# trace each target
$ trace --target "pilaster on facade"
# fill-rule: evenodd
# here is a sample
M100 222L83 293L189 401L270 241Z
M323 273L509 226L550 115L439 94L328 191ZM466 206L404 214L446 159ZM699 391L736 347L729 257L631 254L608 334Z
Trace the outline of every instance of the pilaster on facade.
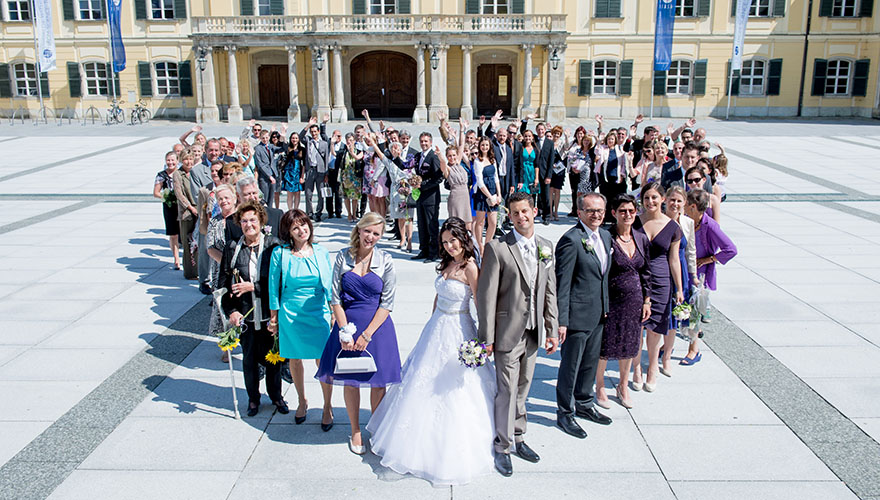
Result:
M425 95L426 87L425 58L425 46L420 43L415 46L416 50L416 70L417 74L416 95L416 107L412 116L413 123L418 124L426 122L428 114L427 112Z
M342 61L342 49L337 42L331 47L333 63L333 103L331 115L331 121L339 123L343 123L347 122L348 112L345 102L345 96L343 88Z
M199 47L205 49L205 62L204 69L199 68L200 74L199 82L200 84L199 89L202 96L201 106L196 109L196 120L200 123L218 123L220 117L216 99L215 79L213 59L213 47L209 45Z
M322 120L325 115L330 116L332 109L330 102L331 95L329 77L329 69L326 59L326 54L329 52L330 46L322 44L315 44L310 47L312 55L312 66L314 94L314 104L312 108L312 115Z
M462 104L459 117L469 120L473 120L473 111L471 91L472 59L472 55L473 45L467 44L461 46L462 54Z
M431 54L431 98L428 110L428 117L430 122L440 122L440 116L448 116L449 112L447 101L447 54L449 45L442 43L434 43L427 46Z
M566 115L565 100L565 50L567 46L563 44L552 43L546 46L548 63L546 69L548 76L548 102L545 116L546 120L552 123L559 122L565 119ZM554 60L559 61L554 64Z
M289 106L287 112L287 118L288 122L297 122L301 121L298 90L297 67L297 53L302 49L294 45L286 46L288 54L288 72L289 94Z
M522 119L535 111L531 105L532 99L532 83L533 77L532 52L535 45L529 43L520 45L523 52L523 80L522 103L519 110L518 116Z
M225 46L228 57L228 88L229 96L228 123L238 123L243 121L243 112L240 104L240 100L238 82L238 73L236 55L238 50L236 44L230 44Z

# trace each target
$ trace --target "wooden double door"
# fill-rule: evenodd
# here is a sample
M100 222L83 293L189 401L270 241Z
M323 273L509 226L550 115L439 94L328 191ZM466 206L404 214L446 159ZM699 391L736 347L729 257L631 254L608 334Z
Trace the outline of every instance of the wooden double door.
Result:
M477 70L477 115L491 116L499 109L507 116L511 116L512 92L512 69L510 65L504 64L480 64Z
M290 104L288 65L263 65L258 68L259 99L260 107L260 116L265 117L270 117L287 116L287 111Z
M412 117L416 104L416 62L411 57L397 52L385 51L374 51L357 56L350 65L351 83L351 101L354 114L358 117L363 109L367 109L372 117L407 118Z

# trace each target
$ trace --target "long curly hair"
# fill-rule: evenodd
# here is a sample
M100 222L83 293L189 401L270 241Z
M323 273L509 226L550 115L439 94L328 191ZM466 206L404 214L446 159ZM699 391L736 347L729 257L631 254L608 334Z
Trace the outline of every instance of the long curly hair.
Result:
M464 263L475 257L473 241L464 221L457 217L449 217L443 224L440 229L441 241L439 244L439 253L441 260L436 269L439 274L456 260L448 253L442 243L442 236L444 232L449 231L453 238L459 240L463 253L463 257Z
M384 217L377 213L373 212L368 212L361 217L351 232L348 251L352 258L357 257L357 253L360 246L360 239L359 230L365 228L377 225L381 226L384 233L385 221Z

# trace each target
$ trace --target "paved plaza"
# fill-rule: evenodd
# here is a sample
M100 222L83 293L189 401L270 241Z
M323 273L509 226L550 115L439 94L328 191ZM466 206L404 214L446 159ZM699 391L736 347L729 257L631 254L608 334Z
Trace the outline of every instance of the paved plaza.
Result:
M106 499L384 498L511 498L540 497L674 499L880 499L880 210L880 127L876 121L700 121L711 141L723 143L730 159L729 197L722 207L721 226L739 247L738 257L720 269L712 323L706 326L703 362L689 368L676 364L688 347L678 339L671 378L660 377L656 393L633 392L634 409L626 411L612 396L612 426L583 423L588 439L572 439L555 427L555 381L559 355L540 355L530 396L527 442L543 457L537 465L515 458L513 478L489 475L464 486L434 488L429 483L384 469L375 455L354 456L346 446L349 429L340 389L333 393L336 426L326 434L319 429L321 389L314 379L306 383L311 405L305 425L293 425L293 415L274 414L266 396L257 418L233 419L229 373L214 339L205 336L210 303L180 272L172 270L159 201L151 197L153 181L175 139L191 124L158 122L142 126L0 125L0 144L6 161L0 166L0 450L0 498ZM404 360L432 311L434 264L417 263L395 249L398 288L393 315ZM346 245L351 225L333 219L317 226L316 237L334 253ZM565 218L537 233L555 242L575 221ZM237 138L241 126L206 126L207 135ZM617 379L616 363L610 363L606 381L611 395ZM247 400L239 370L236 383L242 411ZM286 400L295 407L296 392L285 383ZM369 398L363 397L361 422L369 418ZM645 120L664 129L668 119ZM429 128L395 123L413 132Z

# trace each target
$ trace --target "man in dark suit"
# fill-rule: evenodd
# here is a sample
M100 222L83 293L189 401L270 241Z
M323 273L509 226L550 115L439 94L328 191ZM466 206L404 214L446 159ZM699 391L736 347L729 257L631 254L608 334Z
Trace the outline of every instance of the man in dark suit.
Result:
M342 211L342 198L341 183L339 177L341 166L341 161L337 164L337 159L344 153L345 143L342 139L342 133L338 130L334 130L329 143L330 158L328 162L328 185L331 190L333 198L324 202L328 213L328 218L340 218Z
M564 234L556 248L556 265L559 336L561 346L561 359L556 390L557 402L557 426L570 435L584 439L588 434L575 422L574 415L605 425L610 424L612 420L596 411L594 387L605 320L609 306L608 297L608 272L610 265L612 249L610 233L601 227L605 215L606 199L599 193L588 193L577 199L579 223Z
M501 186L499 192L505 200L514 192L518 181L515 168L516 164L513 150L508 143L508 130L504 128L494 131L495 122L493 118L493 124L486 130L485 136L489 138L492 145L497 165L497 172Z
M420 188L420 195L417 201L417 219L420 250L412 259L423 259L429 261L437 260L439 253L439 210L441 198L440 191L440 185L443 181L440 159L432 148L432 134L424 132L418 137L421 150L415 157L416 170L422 181Z
M321 222L322 212L324 208L324 198L321 191L327 181L330 154L328 141L322 138L316 116L309 120L307 128L302 130L299 138L306 148L303 164L305 182L303 187L304 193L306 212L315 222ZM312 201L312 194L316 189L318 197L316 210L313 212Z
M260 192L257 187L256 181L251 177L244 177L237 184L238 201L239 205L248 201L260 201ZM264 208L266 209L268 217L264 230L277 237L280 225L280 221L284 212L282 210L266 206L264 202ZM238 241L243 235L241 228L234 220L234 213L226 218L225 233L225 239L227 243L231 241Z
M262 130L260 138L260 143L255 146L254 153L254 158L255 166L258 176L259 189L262 194L264 202L269 203L273 200L276 189L279 185L280 177L277 164L273 161L276 152L281 149L269 142L270 132L266 130Z
M699 159L699 147L695 142L691 141L684 145L680 160L675 158L663 164L661 176L661 184L664 190L674 185L676 185L686 189L685 173L690 168L697 165L696 164Z
M549 225L550 219L550 183L551 179L554 155L554 145L552 139L546 138L546 125L540 122L536 127L536 133L535 137L538 153L535 161L539 171L539 180L540 190L538 199L540 212L542 217L542 221L544 225Z

